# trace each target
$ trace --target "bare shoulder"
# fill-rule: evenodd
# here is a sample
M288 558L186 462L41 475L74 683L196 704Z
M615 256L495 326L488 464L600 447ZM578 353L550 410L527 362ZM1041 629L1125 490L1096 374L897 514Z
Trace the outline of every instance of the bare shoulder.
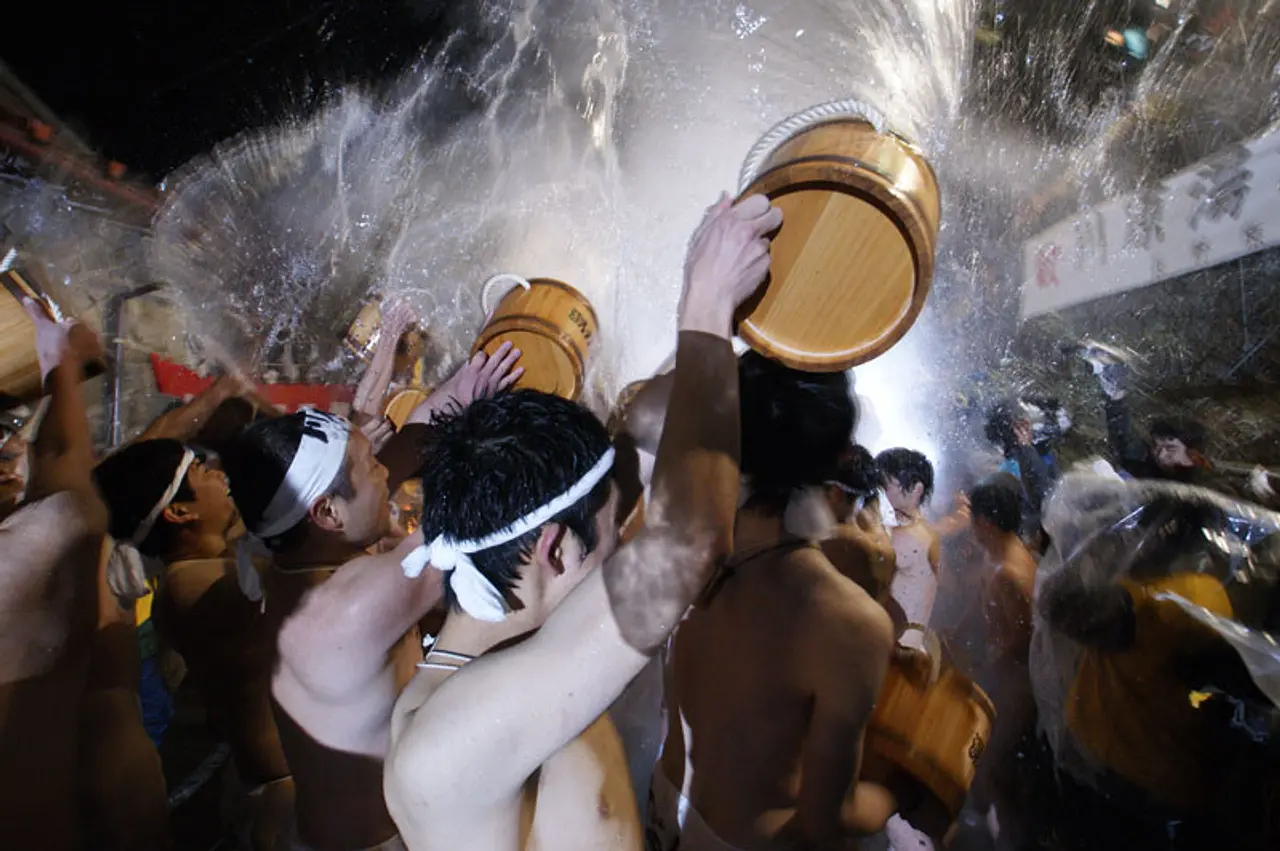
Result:
M0 523L0 540L22 544L20 549L14 549L6 542L5 549L6 558L34 559L50 552L74 546L90 529L83 498L69 491L59 491L22 506Z
M807 580L801 617L802 635L811 640L844 647L850 642L862 647L869 645L891 647L893 642L893 626L887 611L859 585L838 572L820 551L806 551L805 557L797 563L804 571Z

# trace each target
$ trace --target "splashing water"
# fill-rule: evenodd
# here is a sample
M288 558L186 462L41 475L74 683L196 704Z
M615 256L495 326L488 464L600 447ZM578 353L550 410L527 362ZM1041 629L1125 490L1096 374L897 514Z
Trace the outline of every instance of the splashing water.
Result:
M684 244L703 206L733 184L739 163L755 139L774 122L819 100L855 94L885 111L893 125L932 150L942 150L958 108L970 27L967 3L916 1L891 8L840 3L533 2L483 5L470 23L480 38L457 37L385 92L339 91L319 113L235 139L173 174L149 251L154 274L174 286L211 357L244 361L257 372L271 364L296 377L343 371L336 342L364 299L376 294L402 296L423 314L446 364L456 361L480 325L479 283L497 271L559 278L583 290L602 320L592 384L597 401L611 398L623 382L651 371L672 348Z
M339 340L365 298L398 294L422 312L444 370L464 354L482 320L478 288L495 271L562 278L587 294L602 320L587 400L601 410L625 381L648 374L672 351L684 245L704 206L734 183L743 157L762 132L779 120L818 102L852 96L865 100L925 149L942 180L943 218L933 296L915 328L889 353L857 370L858 391L871 402L862 436L875 448L894 443L949 453L956 424L943 422L970 373L987 373L1003 392L1045 378L1046 360L1008 357L1015 332L1020 240L1066 212L1141 186L1253 132L1278 116L1279 31L1274 0L1237 3L1252 26L1228 28L1206 47L1197 41L1195 15L1184 15L1144 69L1115 70L1093 48L1115 5L1104 2L991 3L981 15L969 0L807 0L691 0L493 0L454 12L457 31L400 79L376 88L336 88L319 111L243 134L174 173L147 248L147 268L169 288L205 358L238 362L257 374L274 367L288 380L353 380L357 366L343 358ZM992 28L991 9L1003 17L1002 41L974 48L977 19Z

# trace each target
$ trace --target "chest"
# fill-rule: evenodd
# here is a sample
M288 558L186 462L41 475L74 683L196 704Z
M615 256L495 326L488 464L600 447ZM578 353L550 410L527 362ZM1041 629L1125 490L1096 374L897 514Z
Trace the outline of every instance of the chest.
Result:
M524 844L525 851L569 851L595 849L604 851L640 851L641 841L636 804L622 742L611 720L605 715L598 719L577 738L546 762L526 785L522 803L522 832L527 838Z

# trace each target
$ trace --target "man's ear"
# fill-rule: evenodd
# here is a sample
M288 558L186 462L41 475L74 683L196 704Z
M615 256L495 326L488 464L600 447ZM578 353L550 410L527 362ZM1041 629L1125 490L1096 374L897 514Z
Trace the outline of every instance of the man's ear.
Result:
M535 548L534 559L548 566L558 574L564 572L563 554L562 549L568 530L563 524L551 523L542 528Z
M334 499L330 496L324 496L315 502L309 510L308 515L312 523L318 528L326 532L341 533L345 527L345 516Z
M199 515L195 508L194 503L186 502L179 503L175 502L165 507L160 515L166 522L177 525L181 525L194 522L199 519Z
M924 486L922 482L917 482L912 488L911 493L914 499L918 502L923 502L924 492Z

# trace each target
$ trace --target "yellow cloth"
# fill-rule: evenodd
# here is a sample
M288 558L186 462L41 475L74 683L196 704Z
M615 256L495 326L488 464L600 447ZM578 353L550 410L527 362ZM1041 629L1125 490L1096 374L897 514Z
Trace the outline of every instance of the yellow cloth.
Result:
M155 597L154 590L152 590L135 602L135 626L142 626L151 616L152 608Z
M1220 616L1232 617L1232 609L1223 585L1214 577L1198 574L1181 574L1143 583L1127 581L1123 583L1132 596L1135 619L1135 641L1130 648L1118 654L1086 649L1068 700L1067 723L1077 742L1098 761L1148 794L1155 803L1171 807L1200 809L1211 794L1208 766L1213 764L1214 754L1188 685L1178 677L1178 662L1213 649L1220 639L1209 629L1193 619L1176 602L1151 599L1156 593L1171 592Z

